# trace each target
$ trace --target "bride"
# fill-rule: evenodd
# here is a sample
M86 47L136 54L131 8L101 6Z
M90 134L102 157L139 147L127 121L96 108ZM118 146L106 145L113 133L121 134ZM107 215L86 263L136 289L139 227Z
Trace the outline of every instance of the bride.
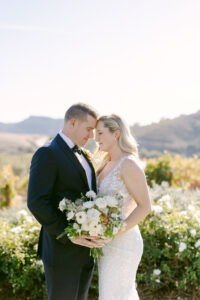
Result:
M119 116L115 115L103 116L98 119L96 130L96 141L99 146L99 150L106 152L97 174L98 190L100 194L109 194L113 195L119 192L124 197L122 209L122 216L127 225L124 231L118 231L113 240L107 239L103 248L104 256L100 258L98 262L99 274L99 300L137 300L139 299L135 284L137 269L141 259L143 251L143 241L137 224L145 218L151 212L151 204L145 176L138 155L136 142L131 135L129 128Z

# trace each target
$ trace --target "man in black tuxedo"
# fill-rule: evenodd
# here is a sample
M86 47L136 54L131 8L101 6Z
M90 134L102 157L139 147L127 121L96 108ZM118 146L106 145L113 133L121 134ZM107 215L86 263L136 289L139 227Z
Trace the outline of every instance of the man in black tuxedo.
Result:
M81 193L84 194L90 190L96 191L96 181L94 169L90 161L83 151L78 147L85 145L89 138L93 138L93 130L96 124L97 116L96 112L88 106L81 103L70 106L65 115L63 130L59 132L49 145L44 146L38 149L32 158L28 191L28 207L37 220L42 226L39 239L38 254L42 259L44 266L49 300L86 300L92 276L94 261L89 255L90 248L103 246L102 242L95 237L88 239L85 237L78 237L72 241L65 236L60 239L56 239L64 230L67 224L65 214L58 209L59 202L65 197L73 201L80 197Z

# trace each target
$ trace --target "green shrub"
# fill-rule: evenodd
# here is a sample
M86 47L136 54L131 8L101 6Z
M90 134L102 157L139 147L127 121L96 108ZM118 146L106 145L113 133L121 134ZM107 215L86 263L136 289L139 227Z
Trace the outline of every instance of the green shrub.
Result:
M189 203L189 198L187 210L181 210L178 206L182 205L176 203L174 198L171 195L167 194L154 199L153 211L140 225L141 232L144 240L144 252L137 276L138 282L144 285L154 292L164 290L176 290L180 294L186 292L200 292L200 288L199 284L200 280L200 211L199 206L200 198L197 199L197 202Z
M152 183L153 181L158 184L160 184L164 181L169 183L170 184L171 184L173 172L172 174L171 159L172 161L171 155L167 154L163 156L158 158L159 159L149 159L146 166L145 171L145 173L147 177L148 184L152 187Z
M37 299L45 296L46 292L45 290L43 266L41 262L36 259L36 251L38 240L39 226L30 215L29 217L24 209L18 213L18 220L17 224L13 224L9 223L2 219L0 219L0 271L1 277L5 279L10 285L12 289L13 293L18 293L29 296L30 299Z
M144 242L144 250L142 258L137 274L138 289L140 294L144 294L144 287L148 294L163 295L164 292L168 292L175 291L176 296L181 296L185 293L198 295L195 299L200 298L200 288L199 284L200 280L200 191L186 191L182 189L174 189L165 182L160 185L154 185L150 191L153 202L153 211L144 221L140 223L140 228ZM46 293L43 267L41 261L37 261L36 256L36 251L40 226L34 219L23 210L16 213L10 209L11 215L9 218L7 212L1 213L0 222L0 274L11 287L14 293L19 293L24 296L18 299L46 299ZM98 275L96 266L94 275L90 291L90 299L96 299L98 294Z

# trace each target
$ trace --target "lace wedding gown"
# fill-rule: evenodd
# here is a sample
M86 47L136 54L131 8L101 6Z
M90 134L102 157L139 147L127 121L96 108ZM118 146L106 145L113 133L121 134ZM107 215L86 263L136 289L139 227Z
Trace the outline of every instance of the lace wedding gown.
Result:
M142 256L143 248L143 241L138 226L136 225L118 238L114 239L103 247L104 256L100 258L98 262L99 274L99 300L137 300L139 299L135 284L136 276L136 272ZM126 187L120 175L120 171L122 163L125 159L135 159L132 155L123 156L115 167L101 182L99 188L99 193L104 194L113 195L120 192L124 197L122 209L122 213L123 219L126 219L136 207L137 205L128 192Z

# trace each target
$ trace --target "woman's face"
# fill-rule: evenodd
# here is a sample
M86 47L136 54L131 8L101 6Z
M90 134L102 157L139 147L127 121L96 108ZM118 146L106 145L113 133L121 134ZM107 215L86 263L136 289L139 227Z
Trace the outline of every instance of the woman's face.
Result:
M105 127L103 122L98 120L96 128L95 140L98 144L99 146L99 150L102 151L109 152L116 143L115 133L111 133L108 128Z

